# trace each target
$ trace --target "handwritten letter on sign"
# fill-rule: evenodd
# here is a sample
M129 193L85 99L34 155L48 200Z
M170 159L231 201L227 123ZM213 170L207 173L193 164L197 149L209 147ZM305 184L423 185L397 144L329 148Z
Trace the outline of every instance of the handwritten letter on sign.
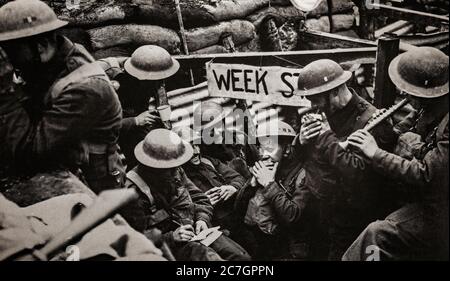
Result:
M298 78L298 69L275 66L265 67L258 67L240 64L222 64L210 63L206 65L209 95L213 97L225 97L237 99L243 99L270 103L272 104L301 107L311 106L309 102L296 93L297 82Z

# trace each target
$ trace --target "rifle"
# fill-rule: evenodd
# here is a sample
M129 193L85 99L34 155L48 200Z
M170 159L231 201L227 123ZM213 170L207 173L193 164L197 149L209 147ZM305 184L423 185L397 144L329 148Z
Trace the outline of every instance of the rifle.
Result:
M369 131L373 129L386 119L393 115L393 114L404 106L409 102L407 99L403 99L403 100L387 109L383 110L376 115L371 121L367 123L363 129L364 130ZM347 149L349 144L347 140L343 141L345 142L340 142L339 144L343 149Z
M117 190L111 190L103 191L96 199L92 205L81 211L81 212L73 221L69 226L59 233L54 236L49 242L40 249L33 249L31 254L19 257L17 260L37 260L44 261L48 260L60 249L66 246L71 242L80 238L88 232L104 222L116 213L121 208L139 197L137 193L134 189L119 189Z

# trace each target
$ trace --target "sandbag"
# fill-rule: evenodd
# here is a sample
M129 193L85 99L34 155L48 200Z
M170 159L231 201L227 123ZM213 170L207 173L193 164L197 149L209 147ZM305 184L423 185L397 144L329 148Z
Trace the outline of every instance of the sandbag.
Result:
M290 5L290 1L254 0L241 0L237 1L220 1L216 6L206 5L204 7L208 13L210 13L214 17L216 21L223 21L233 19L240 19L244 18L249 15L255 11L267 6L269 5Z
M234 44L239 45L251 40L255 37L255 28L253 24L247 21L241 20L231 20L233 21L223 22L215 25L187 30L186 33L186 39L188 46L189 51L194 51L210 46L218 44L220 40L221 35L225 33L231 33L233 38Z
M333 3L332 12L334 14L342 14L350 10L352 10L355 5L351 0L333 0L332 3ZM328 8L327 1L323 0L317 8L307 13L307 17L320 17L320 16L328 14Z
M57 34L65 36L73 42L76 43L83 45L89 52L92 52L93 50L89 33L84 29L82 28L77 27L75 28L64 28L57 30Z
M342 14L332 15L333 23L334 27L333 28L334 31L339 31L351 29L353 26L355 18L354 15ZM330 24L328 16L323 16L318 19L307 19L305 22L305 27L309 30L319 31L326 32L330 32Z
M121 46L115 46L110 48L102 49L98 50L94 52L93 53L94 58L97 60L110 57L130 57L132 54L137 48L137 46L123 45Z
M97 1L90 1L92 2L82 5L89 5L87 6L83 6L79 9L63 9L57 14L60 19L68 21L72 26L98 26L106 23L117 22L123 23L125 21L132 18L135 13L137 7L135 6L124 3L115 3L118 1L109 1L103 5L99 6L98 5Z
M180 54L180 39L177 33L173 30L158 26L148 25L126 24L124 25L113 25L87 30L91 37L92 46L94 50L104 49L115 46L124 45L131 45L140 46L150 44L154 44L166 49L171 54Z
M262 50L260 42L260 39L257 34L253 39L243 44L236 46L236 50L239 52L261 52Z
M279 23L284 22L288 20L296 20L303 19L305 16L303 12L299 10L292 6L282 7L275 7L271 6L273 7L268 7L260 10L248 16L247 20L253 23L258 30L260 25L267 17L274 17L278 24Z
M201 0L180 0L181 11L185 28L191 28L211 25L223 21L235 19L241 19L255 11L264 7L268 6L270 1L270 5L290 5L289 0L241 0L237 1L231 0L225 0L219 1L214 5L210 5L209 1ZM159 1L133 0L133 3L138 6L135 17L138 22L150 24L156 24L176 29L178 26L178 22L174 4L170 0L169 2L160 0Z
M178 29L179 25L175 7L174 5L166 5L164 6L157 3L150 4L140 4L136 13L136 23L155 24L174 29ZM185 29L186 28L190 28L209 25L217 23L213 16L206 12L204 8L200 5L192 7L186 8L181 5L182 16Z
M228 52L226 48L224 46L220 45L214 45L204 48L200 49L192 52L192 54L211 54L226 53Z

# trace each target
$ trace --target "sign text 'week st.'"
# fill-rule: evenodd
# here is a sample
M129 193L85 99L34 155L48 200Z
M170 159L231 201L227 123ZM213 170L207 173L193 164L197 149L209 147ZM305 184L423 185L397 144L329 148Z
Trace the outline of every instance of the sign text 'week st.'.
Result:
M299 69L276 66L270 66L258 67L240 64L231 64L209 63L206 65L209 95L213 97L225 97L237 99L244 99L280 105L309 107L311 103L296 93L297 82L299 74Z

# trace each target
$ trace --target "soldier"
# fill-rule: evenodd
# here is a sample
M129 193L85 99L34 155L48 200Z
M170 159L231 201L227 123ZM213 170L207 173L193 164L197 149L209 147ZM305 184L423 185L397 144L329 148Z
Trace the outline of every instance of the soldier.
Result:
M24 129L27 133L16 150L14 156L22 161L22 167L28 167L26 172L31 173L42 169L49 170L63 167L75 171L81 167L84 176L90 187L97 193L105 189L121 187L123 183L124 168L117 152L117 143L121 119L121 106L108 78L103 70L94 60L84 47L73 43L65 37L56 35L56 30L68 24L60 20L46 3L36 0L9 2L0 8L0 44L26 83L25 91L29 98L29 103L25 106L32 121L32 125Z
M213 225L218 225L231 231L231 236L234 240L233 232L239 225L233 213L234 201L236 193L242 188L245 183L245 179L237 172L219 160L211 157L202 155L199 145L201 137L188 127L178 127L173 129L182 139L192 144L194 150L193 157L183 167L190 180L206 194L214 207L213 220Z
M16 168L20 163L15 157L14 152L19 143L20 140L23 139L26 133L25 127L26 129L30 124L30 120L27 113L22 105L23 100L26 98L18 86L14 82L14 69L3 50L0 47L0 135L2 144L0 150L1 159L0 160L0 179L5 180L8 176L17 175Z
M398 89L408 94L408 98L412 104L420 113L410 130L405 132L400 136L399 140L408 135L415 135L414 141L405 147L400 155L392 154L379 147L371 134L363 130L357 131L349 137L349 144L358 149L369 159L372 166L384 176L392 180L398 180L405 184L409 191L415 195L416 199L409 202L404 206L390 215L384 220L371 223L361 234L345 253L343 260L372 260L376 259L387 260L413 260L436 259L448 260L448 228L449 224L448 215L448 190L449 186L448 161L448 126L449 58L439 50L429 47L421 47L399 55L391 63L389 69L389 76Z
M94 203L93 198L86 194L80 193L68 194L54 197L35 204L20 208L13 202L7 200L0 192L0 261L6 260L27 259L36 260L30 254L35 249L39 249L68 227L81 209L88 207ZM143 235L133 229L117 216L100 224L87 233L78 241L74 241L72 247L68 247L65 254L61 249L48 258L52 260L69 260L69 258L76 260L131 260L164 261L161 251ZM74 180L70 184L84 186L81 182Z
M183 140L176 134L166 129L154 129L135 147L135 157L139 161L139 165L127 173L126 187L136 189L141 195L138 203L133 206L128 206L122 214L129 223L138 231L145 232L154 228L158 228L162 231L164 239L172 249L176 258L180 260L249 260L250 258L244 249L223 234L208 247L196 242L190 241L195 235L211 226L211 221L213 208L205 194L189 180L181 166L190 160L193 155L193 149L191 145Z
M118 82L120 86L117 91L123 110L123 117L119 140L120 147L126 158L128 169L135 167L138 163L134 156L134 148L147 134L151 129L164 127L159 117L152 113L149 109L149 103L150 99L154 99L159 105L159 99L158 90L163 85L163 81L176 73L179 69L180 65L165 49L155 45L147 45L137 48L130 58L108 58L99 60L99 62L105 70L110 79Z
M223 107L218 103L211 101L205 101L196 107L193 114L194 122L194 130L200 134L203 140L200 146L203 155L209 156L219 160L228 165L247 179L252 177L248 169L248 165L253 164L256 160L258 152L256 146L250 143L248 136L244 136L245 139L240 143L236 143L234 136L241 133L231 129L227 128L225 122L226 118L233 115L233 111Z
M315 258L315 247L312 243L314 239L320 239L317 227L320 219L316 210L319 210L319 201L311 192L305 184L304 158L299 155L295 155L291 146L296 134L291 126L281 121L259 125L257 129L257 137L260 147L261 161L256 162L255 166L250 169L255 178L238 193L236 209L243 214L245 223L254 244L253 248L257 259L283 259L306 260Z
M353 89L347 87L346 83L351 77L351 73L342 69L340 65L331 60L326 59L313 62L303 68L300 72L298 83L298 91L311 101L312 105L319 108L326 116L330 129L324 133L320 132L320 122L313 118L303 124L300 133L299 139L308 160L306 166L307 184L318 198L331 203L330 209L322 212L331 212L329 230L330 245L329 260L340 260L344 252L365 226L376 218L383 217L389 212L388 195L384 195L383 186L385 186L382 179L361 156L344 149L338 143L355 131L364 127L378 109L357 95ZM395 140L391 125L386 122L378 127L374 132L377 137L377 142L386 149L390 150Z

